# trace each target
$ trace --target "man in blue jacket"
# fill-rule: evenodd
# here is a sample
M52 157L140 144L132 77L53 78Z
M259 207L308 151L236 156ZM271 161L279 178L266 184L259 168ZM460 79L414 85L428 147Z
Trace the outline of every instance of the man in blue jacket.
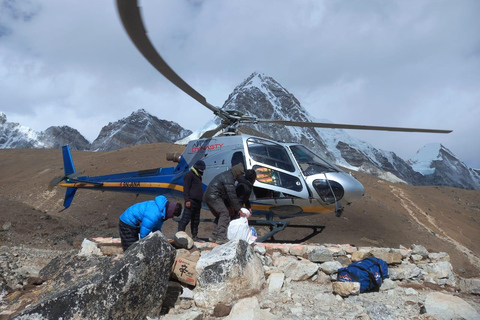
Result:
M122 246L124 251L135 242L145 237L151 232L160 231L165 220L179 216L182 210L181 204L174 202L170 202L163 196L157 196L155 199L135 204L127 209L119 218L119 230Z

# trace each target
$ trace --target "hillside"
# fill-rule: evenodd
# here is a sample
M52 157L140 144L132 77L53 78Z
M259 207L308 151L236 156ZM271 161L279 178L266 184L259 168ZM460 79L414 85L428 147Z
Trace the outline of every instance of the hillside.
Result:
M325 226L324 231L307 241L318 243L347 243L358 246L374 246L397 247L401 245L408 247L414 244L421 244L431 251L444 251L450 254L452 263L459 276L471 277L480 275L480 192L446 187L417 187L395 184L361 173L353 173L365 187L365 197L347 209L340 218L330 215L320 215L291 219L292 224ZM64 191L60 186L49 192L47 186L52 178L63 174L63 164L60 150L31 149L2 149L0 156L0 227L9 221L12 227L0 232L0 243L11 246L21 244L33 247L67 249L80 242L86 237L101 236L118 236L117 225L119 216L129 205L152 197L127 194L105 193L79 190L69 210L61 211ZM72 151L77 171L83 171L85 175L99 175L154 168L174 164L165 160L165 153L173 151L181 152L184 147L165 143L143 145L109 152ZM310 229L288 228L277 236L276 240L288 242L307 236ZM163 230L167 237L172 236L176 229L174 221L166 221ZM211 223L202 223L199 236L207 238L211 231ZM211 217L210 212L203 212L204 217Z

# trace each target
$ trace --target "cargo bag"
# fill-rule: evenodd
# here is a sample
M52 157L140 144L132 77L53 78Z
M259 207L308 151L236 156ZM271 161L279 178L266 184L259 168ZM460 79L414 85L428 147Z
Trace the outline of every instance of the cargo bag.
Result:
M378 291L384 279L389 277L387 264L384 260L372 257L352 263L346 267L338 269L337 274L337 281L346 282L360 282L360 292Z

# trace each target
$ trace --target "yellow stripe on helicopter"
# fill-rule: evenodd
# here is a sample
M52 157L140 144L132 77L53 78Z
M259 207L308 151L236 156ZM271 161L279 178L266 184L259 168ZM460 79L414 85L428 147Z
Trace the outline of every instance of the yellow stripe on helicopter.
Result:
M139 182L105 182L100 186L103 188L157 188L172 189L178 191L183 192L184 188L183 186L174 184L166 183L161 183ZM73 183L65 183L59 184L63 187L80 188L89 188L100 187L97 185L92 183L84 182L77 182Z

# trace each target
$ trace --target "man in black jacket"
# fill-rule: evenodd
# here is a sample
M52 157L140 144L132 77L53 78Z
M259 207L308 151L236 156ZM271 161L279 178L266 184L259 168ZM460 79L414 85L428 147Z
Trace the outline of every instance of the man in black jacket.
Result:
M186 228L189 222L191 222L191 233L194 241L199 241L198 236L198 229L200 221L200 216L203 194L202 176L206 166L203 160L198 160L192 167L190 171L184 176L184 192L185 208L182 216L178 224L178 231L185 231Z
M253 188L253 184L256 179L256 173L253 169L249 169L245 171L245 175L238 179L238 184L236 188L236 193L237 197L242 205L244 205L252 214L251 205L249 199ZM236 213L232 218L235 219L239 217Z
M240 212L241 206L240 202L237 197L234 183L244 174L244 169L243 164L239 163L231 168L230 170L223 172L214 177L207 188L204 194L203 200L207 205L215 218L212 236L209 240L219 244L223 244L227 242L227 235L228 225L230 221L230 216L228 206L231 206L236 214Z

